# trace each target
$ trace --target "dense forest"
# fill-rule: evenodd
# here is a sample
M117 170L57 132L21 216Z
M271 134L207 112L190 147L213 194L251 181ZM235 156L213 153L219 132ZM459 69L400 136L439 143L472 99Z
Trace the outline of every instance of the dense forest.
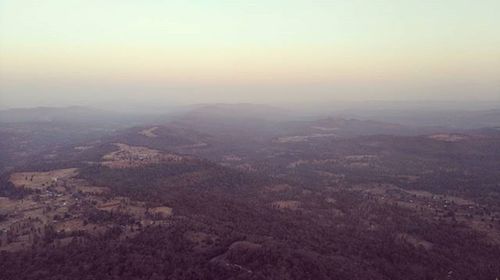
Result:
M208 170L193 163L182 165L164 165L118 170L95 166L83 170L80 176L91 178L97 183L109 186L115 194L155 203L172 205L177 214L168 225L149 225L133 237L120 238L123 229L134 220L119 223L104 234L96 237L82 238L75 236L67 246L61 247L51 243L26 252L0 253L0 274L3 279L303 279L440 279L448 277L454 279L493 279L500 271L497 261L500 257L500 247L484 242L479 235L451 222L443 224L420 218L418 214L391 204L381 204L370 198L347 191L335 193L335 208L327 204L321 196L329 194L312 195L302 202L308 206L298 211L277 211L266 205L284 194L262 195L251 176L211 165L213 177L192 185L183 184L173 185L168 179L201 168ZM121 219L102 212L89 214L89 219ZM405 239L405 235L417 236L433 245L429 247ZM204 240L189 239L189 234L203 232ZM227 191L230 186L239 189L246 187L247 192ZM290 199L296 196L289 193Z

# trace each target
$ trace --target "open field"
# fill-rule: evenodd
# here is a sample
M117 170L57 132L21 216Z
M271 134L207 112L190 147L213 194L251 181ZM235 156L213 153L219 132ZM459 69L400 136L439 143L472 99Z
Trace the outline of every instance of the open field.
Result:
M161 206L163 207L156 207L149 209L149 211L152 215L161 217L165 218L171 216L173 213L173 209L169 207Z
M428 137L434 140L446 142L456 142L468 139L468 137L463 135L449 134L435 134Z
M337 137L337 135L333 133L324 134L320 134L316 133L318 134L306 135L290 136L282 137L278 138L275 142L280 143L286 143L303 142L307 142L307 141L319 138L336 137Z
M120 150L109 153L103 156L101 163L106 166L113 168L129 168L151 164L159 163L164 162L171 162L180 161L184 158L175 154L163 153L157 150L151 149L145 147L131 146L125 144L119 143L114 143Z
M153 132L159 128L157 127L153 127L151 128L145 129L139 132L139 134L143 135L147 137L154 138L158 137L158 135L157 135Z
M281 201L276 201L271 204L272 206L273 207L279 209L298 210L301 205L301 202L293 200L285 200Z
M46 189L49 185L74 177L77 173L77 169L73 168L54 170L47 172L23 172L15 173L10 176L10 181L17 187L24 187L30 189Z
M67 169L59 169L46 172L25 172L13 173L10 179L17 188L21 187L38 191L21 199L13 199L6 197L0 197L0 251L12 252L29 249L33 246L42 246L37 243L49 233L56 235L54 242L61 246L72 240L67 237L76 236L89 238L103 234L115 226L117 221L109 218L104 213L126 217L127 223L140 223L144 225L154 224L153 218L159 222L174 215L171 207L161 206L148 209L144 202L134 201L126 197L110 196L110 188L93 186L84 180L75 178L78 174L78 169L74 168ZM124 234L130 235L128 229Z

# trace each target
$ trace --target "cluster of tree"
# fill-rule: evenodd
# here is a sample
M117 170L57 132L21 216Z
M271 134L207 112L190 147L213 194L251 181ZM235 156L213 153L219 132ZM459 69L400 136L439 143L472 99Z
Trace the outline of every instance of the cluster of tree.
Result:
M200 160L193 160L176 163L168 164L153 164L135 168L121 169L115 169L99 165L85 167L80 170L79 176L93 184L105 186L110 188L114 194L130 197L135 200L158 202L164 200L170 200L175 194L186 195L193 193L201 194L199 193L211 194L218 193L221 195L238 195L238 196L254 194L253 188L256 186L261 186L271 181L268 177L257 174L249 174L239 171L219 166L211 162Z
M25 197L25 196L33 193L33 191L22 187L15 187L13 183L11 182L10 182L8 174L2 174L4 175L0 175L0 196L12 198L10 199L21 199Z
M127 225L135 223L136 221L132 215L120 212L114 211L107 211L99 210L95 208L87 208L83 215L84 219L84 223L91 223L96 224L111 223L119 225Z
M214 224L210 221L183 220L175 221L171 225L148 227L133 237L124 239L119 238L122 232L121 227L114 227L102 236L80 240L76 239L65 247L52 246L18 253L0 253L0 279L6 279L447 279L493 279L499 275L500 271L496 262L500 256L498 249L479 242L477 237L441 228L431 228L424 224L422 229L414 228L419 234L436 242L432 251L417 247L394 238L394 233L390 230L366 233L355 227L348 228L349 232L306 222L301 219L297 222L294 215L286 216L266 235L256 235L261 229L260 217L253 217L254 230L248 228L243 232L237 222ZM196 242L186 238L187 232L202 230L218 235L218 241L203 250L196 250ZM261 225L267 228L266 221Z

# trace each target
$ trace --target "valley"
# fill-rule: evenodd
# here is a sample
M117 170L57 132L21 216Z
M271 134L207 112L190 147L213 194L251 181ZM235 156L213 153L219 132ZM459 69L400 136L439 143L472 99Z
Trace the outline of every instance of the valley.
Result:
M231 123L220 124L220 112L215 119L197 115L163 123L100 132L100 136L65 142L51 141L45 152L27 149L23 157L11 162L2 174L0 192L0 245L1 275L7 279L20 269L18 259L37 259L26 263L25 275L43 275L43 269L60 269L62 275L72 275L70 268L77 261L89 264L81 268L90 276L107 277L112 274L149 278L154 271L180 279L221 279L268 279L272 277L287 279L339 279L366 277L373 279L421 279L422 274L431 279L447 277L451 271L456 279L487 278L500 272L495 258L500 254L500 145L500 132L490 129L468 130L421 128L358 120L321 119L316 121L251 120L234 118ZM143 265L140 273L121 260L135 257L150 259L149 270ZM52 259L68 254L72 257L61 267ZM99 257L104 251L111 255L118 250L122 256L105 260ZM16 146L5 146L8 155ZM109 264L119 270L109 273Z

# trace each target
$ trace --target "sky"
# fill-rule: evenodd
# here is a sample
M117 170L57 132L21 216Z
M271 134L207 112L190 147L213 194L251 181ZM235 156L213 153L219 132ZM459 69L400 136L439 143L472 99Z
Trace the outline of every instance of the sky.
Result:
M328 102L337 100L500 100L500 0L333 0L329 1L309 0L193 0L189 1L161 0L0 0L0 107L22 107L55 105L81 105L127 103L185 104L215 102Z

